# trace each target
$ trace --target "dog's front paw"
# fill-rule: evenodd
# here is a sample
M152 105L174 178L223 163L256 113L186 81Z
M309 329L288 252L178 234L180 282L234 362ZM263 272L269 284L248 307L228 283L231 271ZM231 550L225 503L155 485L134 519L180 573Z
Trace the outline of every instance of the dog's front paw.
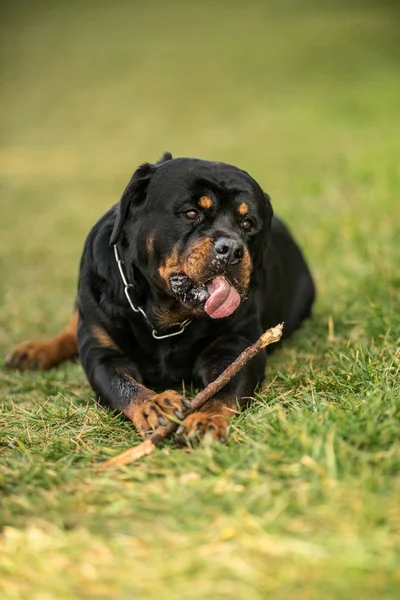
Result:
M222 443L226 441L228 434L228 418L220 415L215 415L204 412L196 412L186 418L182 424L178 429L175 436L178 443L192 445L194 445L207 435L210 435L213 439Z
M167 425L169 420L183 419L183 411L191 404L180 394L173 390L167 390L159 394L157 394L146 400L137 408L132 416L132 420L139 433L144 437L150 433L159 426L164 427Z

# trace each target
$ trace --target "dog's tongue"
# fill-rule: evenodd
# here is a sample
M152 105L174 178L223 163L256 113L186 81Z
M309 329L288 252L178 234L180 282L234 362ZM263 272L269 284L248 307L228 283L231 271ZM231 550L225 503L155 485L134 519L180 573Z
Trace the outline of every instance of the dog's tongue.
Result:
M240 303L240 296L237 290L225 279L221 277L216 277L207 284L207 290L210 295L205 304L204 309L209 316L213 318L221 318L229 316L236 310Z

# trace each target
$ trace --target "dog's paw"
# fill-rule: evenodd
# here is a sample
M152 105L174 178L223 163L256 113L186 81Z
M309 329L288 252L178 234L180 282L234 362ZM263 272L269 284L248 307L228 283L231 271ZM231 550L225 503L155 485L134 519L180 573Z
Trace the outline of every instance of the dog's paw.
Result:
M40 340L36 341L30 341L24 342L16 346L5 358L5 366L9 368L20 370L37 369L49 369L57 363L56 349L54 343L50 340Z
M182 444L193 445L197 443L203 438L209 435L215 440L222 443L226 442L228 434L228 418L223 416L210 414L205 412L196 412L186 418L182 424L178 429L175 437L177 442Z
M180 394L173 390L167 390L146 400L137 408L132 416L132 420L139 433L144 437L160 426L165 427L170 419L175 420L182 420L184 410L191 404Z

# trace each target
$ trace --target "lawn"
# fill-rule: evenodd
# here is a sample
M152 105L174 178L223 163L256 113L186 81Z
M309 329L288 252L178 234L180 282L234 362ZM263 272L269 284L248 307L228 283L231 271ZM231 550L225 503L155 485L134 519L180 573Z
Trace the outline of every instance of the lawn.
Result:
M51 335L67 321L73 306L79 258L86 233L99 216L117 200L136 165L157 159L163 151L231 162L248 170L271 195L275 211L286 220L304 249L318 284L318 299L313 318L269 360L266 383L249 411L233 422L227 446L207 443L192 451L179 450L170 442L137 464L112 472L96 473L95 465L140 441L132 426L119 416L97 408L79 363L66 364L49 372L17 373L0 368L0 596L8 600L41 600L87 598L218 600L236 598L250 600L392 599L400 594L400 319L400 77L399 12L395 2L264 2L182 1L24 2L2 3L1 30L3 62L1 74L0 149L0 355L21 339Z

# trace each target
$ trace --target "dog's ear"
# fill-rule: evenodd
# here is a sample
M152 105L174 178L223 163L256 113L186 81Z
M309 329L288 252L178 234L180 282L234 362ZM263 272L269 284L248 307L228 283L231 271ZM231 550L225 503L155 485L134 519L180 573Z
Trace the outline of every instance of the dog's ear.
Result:
M173 159L172 154L169 152L164 152L164 153L160 159L158 160L156 164L158 165Z
M143 163L134 173L123 193L117 208L117 214L113 230L110 239L110 246L117 244L130 204L140 204L145 198L148 185L152 176L157 169L156 165L148 163Z
M273 213L274 215L270 197L267 193L263 192L266 203L268 214L269 212L269 216L271 219L273 215Z
M265 202L265 206L266 210L264 214L263 221L263 226L261 236L259 236L259 243L256 245L253 257L253 262L254 268L265 268L264 259L266 246L268 246L270 238L270 232L273 214L273 210L270 197L267 193L263 192Z

